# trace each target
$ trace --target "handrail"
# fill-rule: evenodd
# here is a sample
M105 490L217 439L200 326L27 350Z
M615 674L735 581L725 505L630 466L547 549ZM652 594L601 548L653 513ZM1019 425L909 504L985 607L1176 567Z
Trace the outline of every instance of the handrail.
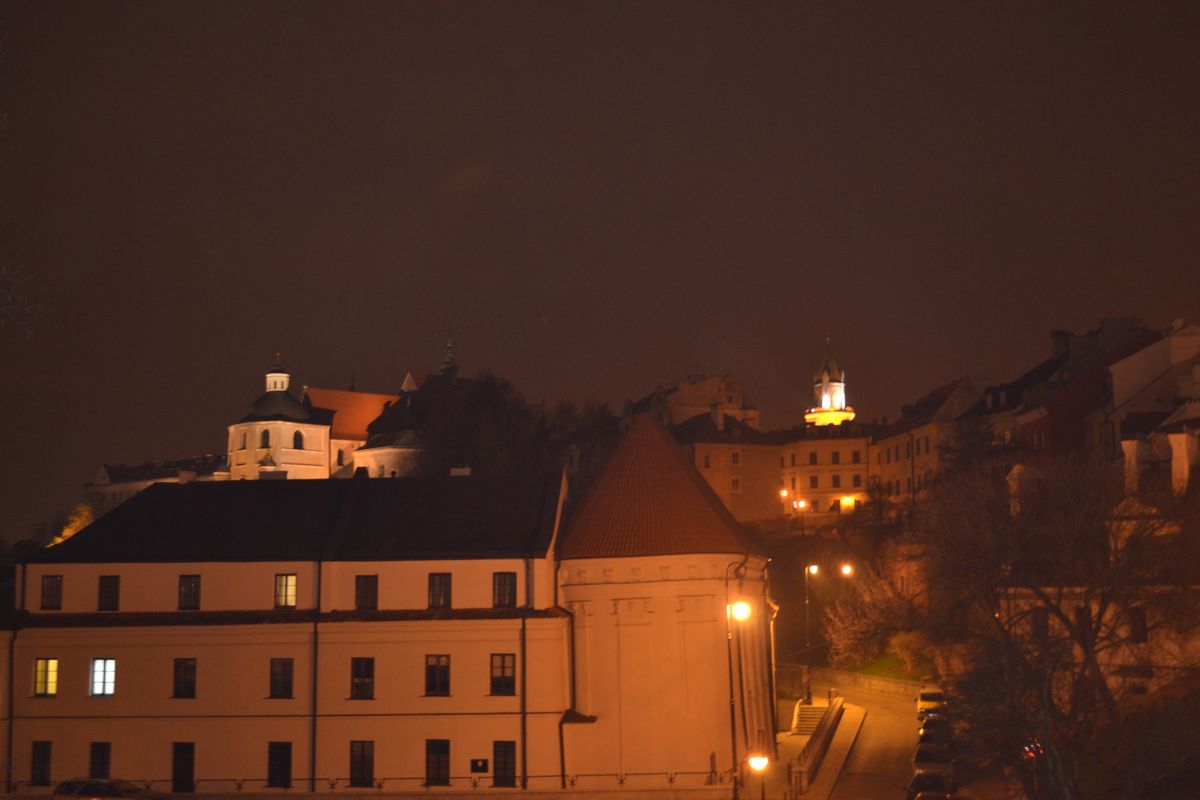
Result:
M840 695L836 695L836 690L831 690L829 703L817 726L795 760L789 763L789 797L796 798L806 793L812 779L815 775L827 751L833 735L844 712L844 700Z

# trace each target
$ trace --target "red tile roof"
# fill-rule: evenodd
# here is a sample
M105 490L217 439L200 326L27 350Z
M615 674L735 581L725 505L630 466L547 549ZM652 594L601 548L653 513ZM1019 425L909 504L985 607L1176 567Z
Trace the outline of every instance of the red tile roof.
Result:
M633 423L574 514L558 552L563 559L703 553L718 553L763 555L762 551L727 510L666 431L645 414L635 416Z
M313 406L334 411L332 438L342 439L367 440L367 425L381 414L386 404L397 402L399 395L373 393L314 387L308 387L305 391Z

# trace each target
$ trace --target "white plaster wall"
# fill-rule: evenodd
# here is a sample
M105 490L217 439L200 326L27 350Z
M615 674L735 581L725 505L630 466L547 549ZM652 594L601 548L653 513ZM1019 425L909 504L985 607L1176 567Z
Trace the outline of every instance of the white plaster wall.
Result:
M404 477L417 474L421 449L413 447L374 447L354 451L354 469L362 467L367 469L369 477Z

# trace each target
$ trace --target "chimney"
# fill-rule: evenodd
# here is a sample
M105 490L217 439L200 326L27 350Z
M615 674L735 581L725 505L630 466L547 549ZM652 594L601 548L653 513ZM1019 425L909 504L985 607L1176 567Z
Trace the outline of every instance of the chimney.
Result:
M710 413L715 428L719 431L723 431L724 427L724 415L718 404L714 402L711 404Z

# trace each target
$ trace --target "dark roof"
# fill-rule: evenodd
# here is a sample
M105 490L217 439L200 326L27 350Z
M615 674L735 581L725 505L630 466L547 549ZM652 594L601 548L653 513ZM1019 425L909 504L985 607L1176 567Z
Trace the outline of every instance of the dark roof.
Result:
M469 409L473 392L480 387L480 381L441 374L428 374L414 379L420 387L414 391L402 392L398 400L385 408L366 428L370 438L380 434L395 433L406 431L423 431L431 422L431 416L435 411L448 419L457 418Z
M665 430L645 414L639 414L593 483L572 518L559 547L559 556L566 559L702 553L763 554L713 492Z
M959 378L936 388L911 404L902 406L900 418L879 433L879 438L883 439L932 422L954 393L966 379Z
M844 382L845 378L844 372L839 367L833 356L827 340L826 352L823 361L814 374L814 383L823 383L826 379L832 382Z
M308 609L141 612L25 613L18 616L22 628L129 627L229 625L362 622L469 620L506 620L559 617L566 613L558 609L505 608L451 609L387 609L368 611L349 610L318 612Z
M181 471L190 471L198 475L210 475L215 471L226 468L226 459L224 455L206 454L182 459L159 459L132 466L123 464L104 464L103 469L111 483L120 483L151 480L177 476ZM94 482L85 485L99 485Z
M709 443L728 444L769 445L774 443L766 435L732 416L724 416L722 428L718 429L710 412L694 416L679 424L672 427L671 433L679 444Z
M334 414L332 410L315 407L310 403L299 400L288 391L267 391L254 401L246 415L237 421L240 422L286 420L322 425L331 425Z
M544 556L552 537L558 497L559 479L448 476L386 479L203 482L152 485L61 544L40 550L31 561L68 563L242 561L402 560Z

